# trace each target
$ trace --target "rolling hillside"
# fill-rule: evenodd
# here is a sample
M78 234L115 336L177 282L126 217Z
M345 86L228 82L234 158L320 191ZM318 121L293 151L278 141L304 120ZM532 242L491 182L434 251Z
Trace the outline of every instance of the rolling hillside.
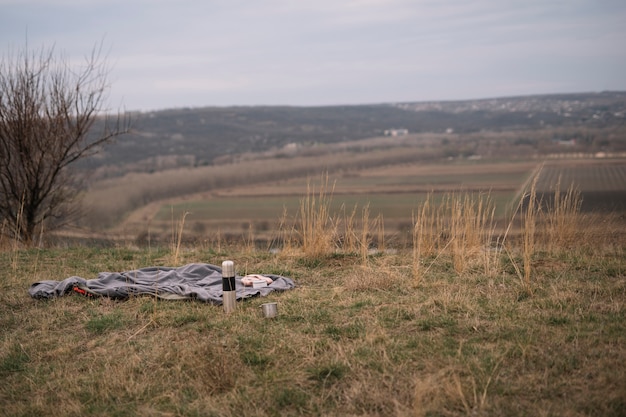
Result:
M98 179L119 176L129 172L153 172L165 169L211 165L227 161L234 155L272 151L279 152L297 144L311 147L317 144L329 144L382 136L390 129L407 129L409 133L453 133L461 135L487 131L544 130L550 128L570 128L581 129L576 136L583 145L599 150L603 146L617 147L622 140L614 141L585 134L584 130L612 127L624 127L626 123L626 92L605 92L597 93L517 97L463 101L399 103L364 105L317 107L217 107L173 109L147 113L132 113L132 128L130 133L121 137L117 141L89 160L81 161L77 168L90 171ZM572 139L557 136L553 139Z

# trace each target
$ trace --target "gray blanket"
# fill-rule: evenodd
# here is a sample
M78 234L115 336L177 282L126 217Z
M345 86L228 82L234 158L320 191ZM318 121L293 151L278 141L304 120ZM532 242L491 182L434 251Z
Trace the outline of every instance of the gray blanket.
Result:
M192 263L178 268L170 267L151 267L125 272L101 272L96 279L87 280L81 277L73 276L61 281L46 280L33 283L29 289L29 294L34 298L51 298L61 296L75 291L88 296L102 296L118 299L124 299L134 295L150 295L165 299L194 299L215 304L222 304L222 281L221 268L210 264ZM268 274L262 274L272 279L272 283L266 287L258 288L243 286L240 276L236 276L236 299L242 299L254 296L265 296L274 291L282 291L294 288L295 284L292 279L278 275Z

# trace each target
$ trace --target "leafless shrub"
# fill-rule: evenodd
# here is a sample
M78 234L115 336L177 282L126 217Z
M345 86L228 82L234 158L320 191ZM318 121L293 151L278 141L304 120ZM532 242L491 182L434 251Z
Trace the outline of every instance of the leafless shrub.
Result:
M76 196L79 183L70 173L69 168L75 161L95 153L105 144L126 131L129 121L119 114L114 118L103 116L107 87L107 70L99 48L95 48L82 67L73 67L52 48L35 53L26 47L14 54L10 54L0 62L0 217L8 221L8 233L29 244L34 239L37 228L45 222L48 229L58 227L77 215L76 206L71 204ZM102 123L94 124L100 118Z

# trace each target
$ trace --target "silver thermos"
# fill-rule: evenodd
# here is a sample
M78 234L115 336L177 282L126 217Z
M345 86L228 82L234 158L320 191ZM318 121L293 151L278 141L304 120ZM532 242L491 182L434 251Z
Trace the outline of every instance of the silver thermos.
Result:
M236 289L235 270L233 261L227 260L222 262L222 275L223 297L223 305L225 313L230 313L234 311L236 307Z

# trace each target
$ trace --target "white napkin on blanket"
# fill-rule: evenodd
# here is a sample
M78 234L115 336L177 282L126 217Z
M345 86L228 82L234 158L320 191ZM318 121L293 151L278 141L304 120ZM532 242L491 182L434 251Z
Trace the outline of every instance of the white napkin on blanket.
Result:
M269 277L257 274L250 274L242 277L242 283L244 286L261 287L267 286L273 283L273 280Z

